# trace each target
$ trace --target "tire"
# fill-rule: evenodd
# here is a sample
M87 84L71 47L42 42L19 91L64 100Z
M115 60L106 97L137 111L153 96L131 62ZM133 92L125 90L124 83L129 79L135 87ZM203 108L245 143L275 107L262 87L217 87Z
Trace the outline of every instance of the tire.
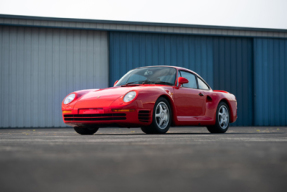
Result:
M152 121L151 125L143 127L141 127L141 129L144 133L149 134L163 134L167 132L169 130L171 122L172 113L171 108L169 103L165 98L161 97L156 101L156 102L154 106Z
M74 129L78 134L83 135L92 135L97 132L99 128L97 127L74 127Z
M141 127L141 129L144 133L149 134L153 134L152 128L151 130L150 128L146 126L147 127Z
M212 126L208 126L207 128L210 133L225 133L228 129L229 128L230 114L228 105L224 102L220 102L217 108L216 115L216 124Z

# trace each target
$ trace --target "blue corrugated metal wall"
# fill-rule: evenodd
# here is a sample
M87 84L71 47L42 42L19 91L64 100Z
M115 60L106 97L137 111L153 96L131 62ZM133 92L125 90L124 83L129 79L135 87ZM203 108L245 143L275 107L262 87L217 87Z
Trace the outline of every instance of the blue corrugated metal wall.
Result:
M156 34L124 32L110 32L109 47L110 68L109 85L111 85L129 70L140 66L157 65L170 65L186 67L198 73L211 85L214 90L225 90L235 94L238 102L238 119L233 125L241 126L264 125L287 125L287 101L286 103L287 79L285 75L287 72L287 40L259 39L248 38L234 37L210 37L186 35L164 34Z
M210 86L213 86L213 78L212 38L208 37L197 37L185 35L150 34L144 33L111 32L109 41L110 57L109 55L110 63L110 75L109 82L110 86L113 86L114 82L122 76L129 70L140 66L163 65L168 65L185 67L195 71L203 77L208 82Z
M287 125L287 100L286 102L287 94L287 51L287 40L279 39L254 39L254 59L255 81L255 121L255 125L261 126L280 125Z
M238 105L238 118L236 122L232 125L248 126L253 125L253 95L254 97L253 88L253 60L252 55L253 49L252 40L251 38L225 37L215 37L213 44L213 63L214 73L213 90L225 90L235 95L237 99Z

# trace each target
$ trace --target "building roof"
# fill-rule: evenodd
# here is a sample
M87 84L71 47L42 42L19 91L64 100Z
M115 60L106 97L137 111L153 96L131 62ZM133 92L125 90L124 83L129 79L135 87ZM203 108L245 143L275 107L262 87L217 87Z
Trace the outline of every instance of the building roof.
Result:
M124 21L105 20L83 19L62 18L46 17L27 16L15 15L6 15L0 14L0 25L17 26L37 27L58 28L66 28L92 30L115 31L145 32L154 33L162 33L185 34L203 35L222 36L229 36L252 37L287 38L287 29L276 29L258 28L238 27L222 26L200 25L183 24L165 23L144 22Z

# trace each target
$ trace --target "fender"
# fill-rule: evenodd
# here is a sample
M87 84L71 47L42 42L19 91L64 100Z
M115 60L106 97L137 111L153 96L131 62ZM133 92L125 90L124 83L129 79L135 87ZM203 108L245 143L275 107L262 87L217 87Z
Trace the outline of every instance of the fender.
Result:
M92 91L100 90L98 89L86 89L84 90L80 90L73 92L70 93L63 99L62 104L62 110L73 110L75 104L78 99L84 95ZM70 103L65 105L66 104L63 104L64 101L68 95L72 94L72 93L76 94L76 96L74 100Z
M212 91L215 92L218 97L210 97L215 100L216 106L217 109L218 104L222 101L226 102L229 108L230 114L230 123L232 123L236 121L237 117L237 103L235 95L232 94L226 91L220 90L216 90ZM214 117L215 119L216 117L216 113Z

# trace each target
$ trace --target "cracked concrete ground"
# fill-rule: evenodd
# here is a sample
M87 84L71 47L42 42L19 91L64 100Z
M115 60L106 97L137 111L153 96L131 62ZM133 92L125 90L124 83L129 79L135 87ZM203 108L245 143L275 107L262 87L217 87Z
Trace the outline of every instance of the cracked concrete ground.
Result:
M47 192L67 191L71 192L82 191L135 191L139 192L156 191L258 191L262 192L273 191L286 191L287 185L287 127L230 127L226 134L210 134L205 127L187 127L185 128L171 128L167 134L161 135L146 135L139 129L112 128L100 129L94 136L79 136L72 128L52 129L0 129L0 192L12 191Z

